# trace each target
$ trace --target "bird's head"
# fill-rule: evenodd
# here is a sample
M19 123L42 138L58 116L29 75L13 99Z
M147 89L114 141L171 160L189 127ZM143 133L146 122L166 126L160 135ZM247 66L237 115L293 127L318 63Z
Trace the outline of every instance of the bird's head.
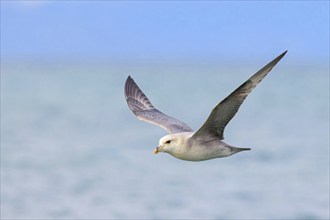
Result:
M181 154L187 144L188 140L191 136L192 132L185 132L187 133L170 134L163 137L159 140L159 146L154 150L154 154L156 154L159 152L165 152L170 154L174 156L177 156Z
M170 153L175 149L178 143L178 139L176 135L170 135L172 134L162 137L159 141L159 145L154 151L155 155L156 154L160 152L163 152Z

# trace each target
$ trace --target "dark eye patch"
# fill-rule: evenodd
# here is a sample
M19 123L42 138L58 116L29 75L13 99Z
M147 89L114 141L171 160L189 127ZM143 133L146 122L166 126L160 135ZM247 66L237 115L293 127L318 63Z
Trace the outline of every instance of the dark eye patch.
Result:
M166 144L170 144L171 142L171 140L169 140L164 143Z

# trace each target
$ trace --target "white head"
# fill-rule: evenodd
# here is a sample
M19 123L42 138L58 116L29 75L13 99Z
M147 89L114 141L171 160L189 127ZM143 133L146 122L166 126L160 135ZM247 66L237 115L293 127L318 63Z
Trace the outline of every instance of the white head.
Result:
M175 156L179 154L184 150L184 148L186 145L187 139L191 136L186 133L180 133L176 134L170 134L163 137L159 140L159 145L154 151L155 155L156 154L159 152L165 152Z

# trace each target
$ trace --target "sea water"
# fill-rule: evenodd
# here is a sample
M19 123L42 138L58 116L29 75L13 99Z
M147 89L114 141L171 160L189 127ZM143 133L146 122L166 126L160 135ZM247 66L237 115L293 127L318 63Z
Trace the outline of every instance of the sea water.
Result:
M293 67L280 62L256 89L251 93L225 131L225 141L239 147L252 147L251 151L239 153L230 157L200 162L181 161L166 154L153 155L153 149L158 145L158 141L166 132L156 126L139 121L128 108L124 98L124 84L129 73L156 107L167 114L182 120L196 130L201 126L214 106L261 67L252 65L222 69L215 65L211 66L194 64L188 65L155 64L151 65L81 65L51 64L47 65L5 64L1 68L1 219L123 219L127 218L152 219L184 218L191 219L329 219L329 69L318 66Z

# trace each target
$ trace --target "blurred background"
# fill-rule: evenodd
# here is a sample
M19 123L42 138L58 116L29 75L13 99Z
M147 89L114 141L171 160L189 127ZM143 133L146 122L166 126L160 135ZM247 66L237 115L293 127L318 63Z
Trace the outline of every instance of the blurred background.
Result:
M123 219L130 218L153 219L162 218L215 219L329 219L329 1L272 1L268 2L186 1L58 1L1 1L1 219ZM240 153L231 157L201 162L180 161L166 154L153 155L153 150L166 132L160 128L137 120L128 108L124 98L123 89L127 76L131 75L155 105L162 111L187 123L194 129L198 129L215 105L253 74L285 50L289 51L261 84L253 91L226 129L225 138L227 142L240 147L251 147L252 151Z

